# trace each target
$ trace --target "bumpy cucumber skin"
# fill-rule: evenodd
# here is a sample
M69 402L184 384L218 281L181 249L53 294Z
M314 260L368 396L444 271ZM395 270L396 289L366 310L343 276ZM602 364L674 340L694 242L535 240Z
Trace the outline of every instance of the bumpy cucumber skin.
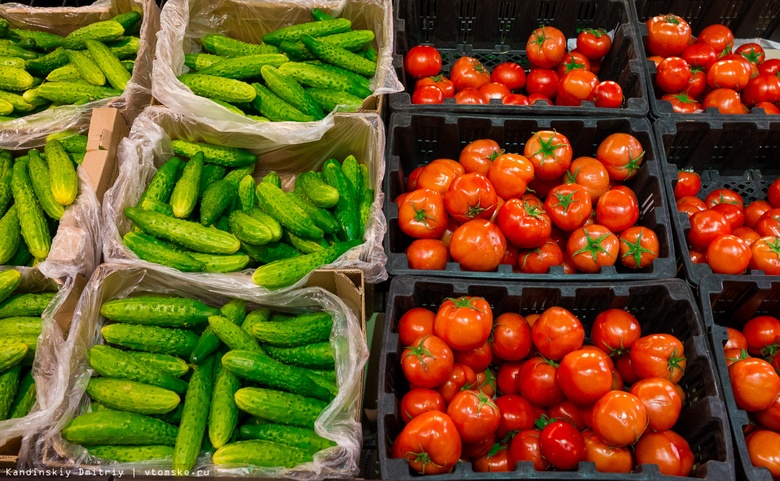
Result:
M34 81L32 76L24 70L18 68L6 66L0 66L0 89L16 91L24 91L32 88Z
M275 422L312 429L317 418L327 406L327 402L295 394L267 389L246 387L238 390L234 396L237 406L242 410L254 416L271 422Z
M303 35L300 40L317 56L328 63L334 65L370 78L374 76L376 72L376 63L369 60L348 50L324 43L308 35Z
M211 225L219 219L232 205L237 195L237 186L228 180L223 179L208 186L201 201L200 212L200 222L205 226Z
M146 189L139 200L138 206L143 207L144 201L148 199L158 201L164 203L169 203L171 195L184 163L182 160L176 157L172 157L161 166L155 173Z
M250 440L248 441L240 441L224 445L213 454L213 462L217 465L239 465L244 464L254 466L274 467L281 466L292 468L301 464L312 461L312 455L295 447L262 440Z
M261 115L273 121L288 121L307 122L316 120L315 117L305 114L290 104L280 98L265 86L258 83L253 83L252 86L256 92L256 97L253 102L255 107Z
M266 44L256 44L248 43L222 35L214 34L210 34L205 36L200 40L205 50L213 54L228 57L239 57L251 55L257 55L279 53L279 49L274 46Z
M65 210L64 206L57 201L52 192L49 171L47 164L37 155L37 151L31 151L28 166L31 182L39 203L48 216L55 220L60 220L64 214Z
M104 74L106 79L112 87L118 90L124 91L131 78L131 74L122 64L118 57L107 47L101 42L94 40L87 40L85 43L88 50L97 65Z
M225 58L220 56L204 53L198 53L196 54L185 54L185 65L191 69L198 71L202 70L208 67L213 64L219 62Z
M203 263L205 267L203 272L226 273L239 271L243 269L249 264L250 260L249 256L239 253L228 255L223 255L207 254L195 252L190 252L189 255L196 260Z
M300 346L317 342L323 342L329 339L332 328L332 316L325 312L302 314L286 321L277 322L271 321L254 326L253 333L262 343L282 347L291 347Z
M127 446L106 445L102 446L90 446L87 452L96 457L123 463L132 463L153 460L166 460L172 458L173 452L173 446L167 446L152 445L144 446Z
M78 176L72 161L68 153L63 146L58 140L52 139L47 142L45 148L46 158L49 169L50 181L52 193L57 202L65 206L71 205L75 200L78 194L79 189Z
M38 91L40 96L56 104L79 104L107 98L117 97L122 95L122 91L106 87L102 87L91 85L87 83L69 82L47 82L38 87Z
M88 351L88 357L91 367L103 377L110 378L126 379L159 387L181 394L187 390L187 383L165 371L147 363L140 361L127 352L104 345L95 345Z
M29 370L19 383L16 395L10 409L9 419L20 418L24 417L29 413L36 401L36 388L34 379L32 374L32 370Z
M127 355L142 363L150 366L167 373L175 377L180 378L189 372L189 366L182 358L164 354L135 351L124 351Z
M337 110L349 112L357 112L362 106L362 99L350 93L335 90L310 88L306 91L315 101L319 103L323 110L331 112Z
M102 86L106 84L106 78L103 72L93 59L86 56L83 52L72 50L65 50L71 63L75 68L79 76L88 82L93 85ZM49 80L54 80L58 77L51 78L52 74L46 77Z
M211 316L219 315L220 311L197 300L183 297L168 297L144 295L141 296L111 300L102 305L100 314L111 320L120 322L161 326L166 327L190 327L205 324Z
M123 244L141 259L150 262L163 265L174 268L183 272L203 272L206 268L206 264L187 253L182 250L173 248L170 244L161 241L155 237L139 232L128 232L123 238ZM150 203L156 201L147 201Z
M13 296L0 304L0 319L12 317L40 317L48 305L57 294L53 292L30 294L24 294Z
M255 91L249 84L236 80L215 76L200 74L185 74L178 77L179 81L192 90L195 95L212 98L226 102L233 103L249 102L253 101L256 95Z
M92 398L109 408L118 410L143 414L162 414L172 411L179 405L180 399L176 393L159 387L122 379L98 378L91 378L87 387L86 391Z
M102 328L101 332L104 338L110 343L136 350L154 353L159 353L180 356L189 356L197 344L198 336L189 330L126 324L112 324Z
M239 377L260 383L266 386L323 400L330 400L330 391L312 382L305 370L284 364L271 358L261 351L232 350L223 356L221 364Z
M170 141L175 154L190 158L200 150L204 153L206 163L227 167L244 167L257 162L258 157L247 150L200 142L191 142L179 139Z
M313 270L323 265L331 263L352 248L362 244L362 241L351 241L338 243L321 251L296 257L274 261L257 268L251 277L253 282L270 290L286 287L294 284Z
M270 183L262 182L257 185L256 192L260 208L273 217L283 226L291 232L302 237L315 240L321 239L324 234L322 230L316 226L310 217L302 210L286 197L284 192L279 188Z
M339 201L335 208L335 216L340 223L343 231L349 241L360 239L358 211L359 207L359 201L350 182L337 162L328 160L323 167L323 172L326 182L332 187L339 191Z
M17 162L13 168L13 175L12 190L15 203L16 212L18 216L22 236L32 255L38 259L45 259L48 255L51 245L51 235L42 211L33 190L26 162Z
M11 408L16 394L20 379L21 365L17 365L6 369L0 375L0 420L8 419L11 413Z
M224 343L231 349L237 350L258 352L262 351L256 339L241 329L238 325L227 319L221 316L213 316L209 318L209 324L213 331L219 338Z
M80 28L70 33L64 40L63 47L67 49L84 49L86 40L110 41L118 39L123 36L125 30L121 23L111 20L107 20L90 24Z
M279 67L280 72L291 76L301 83L310 87L343 91L347 92L362 99L369 96L373 93L362 84L349 76L329 70L323 66L307 63L293 62L289 62Z
M221 362L217 362L215 366L215 378L209 414L208 431L209 439L214 447L218 449L226 444L232 436L238 421L238 410L234 398L235 393L241 386L240 380L232 373L222 366Z
M229 219L230 230L240 241L254 245L263 245L272 241L273 235L269 229L261 222L255 219L248 214L239 210L231 212Z
M313 117L318 120L323 119L325 115L318 103L310 96L296 80L281 73L275 68L269 65L261 66L260 72L268 88L281 99L294 106L303 113Z
M266 66L277 67L289 61L289 58L283 54L264 54L262 55L253 55L230 58L226 58L209 66L197 72L201 74L237 80L257 77L262 67Z
M329 234L337 234L340 230L340 224L332 214L328 211L317 207L307 199L300 195L294 192L290 192L285 195L292 200L294 204L311 217L316 226L323 230L324 233Z
M320 37L349 31L351 27L351 21L344 18L327 20L298 24L278 29L263 36L263 42L273 45L279 45L283 40L294 41L300 40L303 35L307 35L316 37Z
M245 425L241 426L240 431L242 439L255 439L269 441L294 447L313 454L321 450L336 446L334 442L321 437L314 431L309 429L270 423L255 425Z
M188 218L196 206L199 194L200 181L205 163L205 157L202 152L197 152L185 166L181 176L174 187L170 202L174 216L178 218Z
M21 230L18 216L16 206L12 206L0 220L0 264L7 264L14 256L20 248L23 243L21 234Z
M214 353L219 347L221 341L210 325L203 332L200 337L197 345L190 356L190 361L194 364L199 365L210 355ZM237 325L240 325L245 317L247 304L245 300L233 299L221 308L221 315Z
M289 348L285 348L268 345L263 348L269 356L281 362L306 368L325 369L333 369L335 362L329 341L315 343Z
M214 357L212 356L196 369L192 377L185 397L184 406L174 449L172 464L173 470L191 470L195 464L206 430L214 381L213 373L214 363Z
M173 446L176 440L178 429L174 426L149 416L133 413L111 410L104 410L83 414L73 419L63 428L62 433L63 438L72 443L90 446L114 443L121 438L123 445L166 445Z

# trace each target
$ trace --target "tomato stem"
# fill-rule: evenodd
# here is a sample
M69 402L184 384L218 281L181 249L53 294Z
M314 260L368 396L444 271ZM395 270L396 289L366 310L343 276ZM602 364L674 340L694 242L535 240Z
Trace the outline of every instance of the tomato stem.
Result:
M428 219L434 219L434 217L427 214L424 208L419 210L415 204L410 202L410 204L413 208L415 212L414 219L416 221L422 223L429 228Z
M416 346L408 346L404 348L409 350L409 352L403 356L402 360L410 356L416 356L419 360L424 369L427 371L427 364L425 363L424 356L435 358L435 356L427 349L423 345L425 341L429 336L426 336L421 339L419 344Z
M475 310L479 312L484 312L473 304L475 300L474 298L470 298L465 296L458 298L446 298L445 300L453 301L454 307L459 308L467 308Z
M620 239L624 244L628 246L628 250L626 252L622 257L632 257L635 264L636 268L641 268L641 258L643 254L657 255L652 249L645 248L641 244L644 231L641 231L638 235L635 242L632 243L625 239Z
M684 371L684 370L680 363L686 361L686 357L683 356L677 357L677 351L676 349L671 352L668 364L668 368L670 373L670 381L674 376L675 369L680 369L678 370Z
M601 244L610 234L609 232L595 239L591 237L587 229L583 227L583 231L586 241L586 245L572 254L571 258L588 251L595 263L598 252L609 253Z
M564 194L555 192L554 196L557 201L556 206L563 206L564 214L568 213L568 209L572 203L576 201L573 197L578 191L575 190L567 194Z
M565 143L555 144L553 143L557 135L554 135L547 140L544 140L539 134L539 132L533 132L537 139L540 144L539 150L531 155L531 157L535 156L541 153L543 157L540 162L540 166L544 164L549 158L555 158L555 150L559 148L565 147L569 144ZM557 131L554 132L557 134Z

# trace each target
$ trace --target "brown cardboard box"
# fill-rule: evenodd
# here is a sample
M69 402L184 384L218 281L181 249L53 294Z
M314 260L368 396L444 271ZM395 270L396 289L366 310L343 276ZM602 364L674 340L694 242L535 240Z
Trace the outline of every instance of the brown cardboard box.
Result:
M93 110L88 136L87 151L82 166L86 171L95 189L97 198L101 203L106 190L112 186L118 174L117 151L120 141L129 135L129 129L123 117L118 109L110 108L98 108Z

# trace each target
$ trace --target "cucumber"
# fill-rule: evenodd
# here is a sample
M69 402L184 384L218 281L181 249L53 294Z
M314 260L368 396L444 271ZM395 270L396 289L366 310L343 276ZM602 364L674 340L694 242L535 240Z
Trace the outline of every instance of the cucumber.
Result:
M72 63L66 65L58 68L49 73L45 78L46 80L51 82L60 81L74 81L82 78L76 65Z
M103 72L93 59L84 54L83 52L71 50L65 50L73 67L81 78L93 85L102 86L106 84L106 78ZM64 78L59 75L53 75L56 71L47 76L47 80L54 81Z
M294 347L328 340L332 329L332 316L326 312L319 312L315 313L302 314L288 320L279 322L271 321L255 325L253 329L253 335L259 339L262 343L282 347Z
M296 80L281 73L275 68L269 65L261 66L260 72L268 88L275 94L284 101L292 105L304 114L313 117L318 120L323 119L325 115L318 103L314 101Z
M24 70L19 68L4 66L0 66L0 89L6 90L19 91L27 90L33 87L34 81L32 76Z
M30 252L36 259L45 259L48 255L51 245L51 235L42 211L33 190L28 171L27 163L23 162L14 163L13 172L12 191L19 222L22 237Z
M179 403L179 406L174 410L170 412L160 415L153 416L165 422L176 425L178 426L181 420L181 416L183 411L183 405Z
M320 105L323 110L331 112L338 110L348 112L357 112L362 106L362 99L350 93L336 90L310 88L305 91Z
M266 423L257 425L245 425L241 426L240 431L241 437L248 440L253 439L269 441L300 449L307 453L312 454L331 447L336 446L336 443L320 436L313 430L304 428L271 423Z
M234 186L237 192L239 183L246 175L250 175L253 173L255 166L253 165L249 165L242 167L236 168L232 170L226 175L225 175L223 180L230 182Z
M238 422L238 409L235 403L234 396L241 386L240 380L220 363L216 363L214 387L211 399L208 426L208 436L212 445L218 449L228 443L233 434Z
M169 372L160 369L155 365L143 362L127 352L104 345L95 345L88 351L88 357L91 367L104 378L126 379L162 388L180 394L185 392L187 388L187 383L176 377Z
M36 59L40 56L35 52L31 51L16 45L12 43L6 43L11 41L4 40L6 41L0 41L0 56L22 58L28 60Z
M207 187L202 198L200 208L200 222L205 226L211 225L231 207L237 196L237 186L227 180L223 179L214 183ZM233 254L235 250L231 252L213 252L220 253ZM234 239L239 240L232 234L228 234Z
M205 265L204 272L222 273L235 272L243 269L250 263L250 257L244 254L238 253L230 255L222 255L206 254L195 252L188 252L191 257Z
M140 362L167 373L175 377L181 377L189 372L189 366L184 360L177 357L168 355L143 352L126 351L125 354L134 359Z
M371 90L362 83L357 81L352 76L327 69L326 66L307 63L293 62L289 62L279 67L279 71L294 78L300 83L307 86L322 89L329 89L347 92L362 99L367 97L372 94Z
M263 54L259 55L251 55L239 57L225 58L198 72L200 74L238 80L251 78L256 78L260 75L261 69L265 66L277 67L289 61L288 57L283 54Z
M251 258L258 262L266 264L279 260L290 259L301 255L301 253L291 246L282 242L275 241L262 246L254 246L247 244L242 244L242 251L247 253Z
M30 349L28 345L19 340L14 340L7 338L0 347L0 372L5 371L19 364L25 357Z
M172 469L188 471L194 467L204 436L209 415L211 395L213 390L214 357L212 356L201 365L196 368L190 381L186 395L178 435L176 440L172 462Z
M327 248L329 245L325 239L320 239L320 241L315 241L301 238L289 232L285 232L283 239L303 254L309 254L321 251Z
M29 161L28 165L29 173L33 189L40 204L44 212L50 217L55 220L60 220L64 214L65 208L55 198L52 192L49 171L46 162L43 161L36 149L29 150Z
M137 29L140 25L142 18L142 13L135 11L128 12L119 14L112 18L112 20L120 24L124 27L125 34L129 34L133 31Z
M204 69L220 61L224 60L224 57L205 53L199 53L195 54L185 54L185 64L188 68L199 71Z
M13 166L13 162L10 158L3 156L5 157L0 157L0 217L6 213L11 205L13 197L12 196L12 189L11 185L12 181ZM251 194L254 196L254 189Z
M64 44L65 38L59 35L43 31L11 28L9 31L11 37L21 39L31 39L35 41L35 48L41 50L51 50L60 47Z
M226 171L225 167L208 163L204 168L201 177L199 189L199 198L202 198L206 188L213 183L223 179L225 175Z
M307 368L326 369L332 369L335 364L332 350L329 342L319 342L317 343L307 344L295 347L285 348L268 345L263 348L269 356L283 363Z
M238 57L252 55L272 54L279 53L279 49L274 46L266 44L258 44L248 43L222 35L214 34L210 34L201 38L200 41L206 51L210 53L226 57Z
M266 389L246 387L238 390L234 396L237 406L242 410L256 417L272 422L313 429L315 421L328 404L323 401L295 394Z
M289 286L297 282L315 269L324 265L332 263L353 247L359 246L363 242L355 240L335 244L321 251L296 257L278 260L269 263L256 269L252 276L252 282L268 289L273 290Z
M314 224L326 234L335 234L339 232L341 228L338 221L329 211L317 207L307 199L294 192L290 192L285 194L294 204L302 210L313 220Z
M191 142L179 139L170 141L175 154L190 158L196 153L200 151L204 154L206 163L229 167L243 167L257 162L258 156L244 149L235 148L200 142Z
M112 300L104 303L100 310L101 315L113 321L128 323L160 326L185 328L205 324L209 317L219 315L220 311L197 300L183 297L166 297L146 295Z
M351 30L351 21L344 18L310 22L290 26L278 29L263 36L263 42L278 46L283 40L292 41L298 41L305 35L319 37L345 32Z
M4 301L17 289L21 282L22 276L18 270L10 269L0 272L0 302Z
M279 188L282 188L282 182L281 178L276 171L271 171L263 177L262 182L269 182Z
M283 52L290 58L295 61L313 60L318 58L314 54L310 52L306 46L301 42L296 42L284 40L279 45L279 49Z
M286 197L284 192L279 188L269 183L261 182L256 189L256 194L258 198L258 205L267 213L276 219L280 224L291 232L302 237L310 239L318 239L322 238L324 234L322 230L316 226L310 217Z
M11 114L14 110L13 104L5 100L0 99L0 115L4 115L3 116ZM25 95L28 91L29 92L33 90L29 90L25 92ZM24 99L24 95L23 93L23 97Z
M101 334L109 343L135 350L156 353L168 354L178 356L189 356L197 343L199 336L188 330L167 328L161 327L118 323L105 326L101 329Z
M95 86L87 83L69 82L59 82L47 82L38 87L38 92L40 96L56 104L81 104L103 99L107 98L118 97L122 95L122 91L106 87Z
M124 91L131 78L131 74L122 64L118 57L106 46L102 43L98 41L89 39L85 43L86 47L99 68L104 74L106 79L112 87L118 90Z
M240 241L254 245L264 245L273 240L273 233L261 222L255 219L248 214L239 210L231 212L229 219L230 230Z
M201 364L206 357L217 351L220 344L219 338L209 325L202 333L197 345L190 357L190 361L194 364ZM246 313L246 301L237 299L233 299L221 308L221 315L237 325L240 325L244 318Z
M137 226L147 233L166 240L177 243L197 252L220 254L234 254L240 246L240 242L232 234L203 226L197 223L168 217L158 213L146 211L136 208L125 208L125 214Z
M319 60L305 62L307 63L317 65L326 72L346 78L360 86L363 91L371 91L370 82L368 78L346 69L341 68L331 64L323 62Z
M9 419L21 418L26 416L30 411L35 403L36 399L36 388L35 381L32 374L32 370L28 370L26 374L21 380L17 389L16 395L11 405L9 412Z
M86 413L74 418L63 428L61 433L63 438L71 443L89 446L121 443L125 445L160 445L173 446L176 440L178 429L174 426L149 416L127 412L110 410Z
M29 251L27 244L23 242L19 242L18 247L15 253L12 258L7 261L7 264L13 266L28 266L33 260L32 256Z
M252 218L262 223L270 230L272 237L271 242L279 241L282 237L283 231L281 224L275 219L261 210L259 207L253 207L248 213Z
M161 445L131 446L122 446L104 445L102 446L92 446L88 448L89 454L96 457L123 463L133 463L154 460L168 460L172 458L173 454L173 447Z
M12 317L0 320L0 337L5 336L14 338L17 337L30 337L28 336L38 337L42 331L42 321L40 317Z
M343 48L352 51L358 51L374 40L375 36L371 30L355 30L342 33L319 37L319 40L326 44ZM284 52L294 57L298 60L313 60L318 58L301 41L293 42L284 40L280 43L279 48Z
M270 318L270 310L267 308L259 308L249 313L244 319L241 324L241 329L250 335L252 335L252 329L254 325L258 323L267 322Z
M351 187L351 192L354 193L357 199L361 199L364 189L363 180L363 176L356 158L352 155L348 155L344 160L341 168Z
M343 48L327 44L309 35L303 35L300 39L304 44L311 51L318 57L328 63L336 66L359 74L369 78L374 76L376 72L376 63L369 60L361 56Z
M16 365L9 368L4 368L2 374L0 374L0 420L8 420L11 413L11 408L16 394L20 379L21 365Z
M223 101L214 99L209 99L213 102L225 108L230 111L239 115L245 115L245 114L241 109L234 105Z
M172 157L161 166L154 175L146 189L139 199L137 206L143 208L145 200L152 200L164 203L169 203L170 198L184 163L182 160L176 157Z
M51 188L52 193L56 201L64 206L71 205L77 197L79 188L78 179L74 165L63 145L58 140L52 139L47 142L45 147L46 159L48 164Z
M123 239L123 244L141 259L146 261L171 267L179 270L183 272L201 272L206 270L206 264L202 261L197 259L188 253L182 250L174 248L168 243L161 241L155 237L139 232L131 232L126 233ZM147 205L151 203L157 201L148 201Z
M147 210L165 215L169 217L173 217L173 210L170 204L160 202L155 200L151 200L147 199L141 207L143 210Z
M26 61L26 69L31 73L37 76L44 77L56 69L67 65L70 61L64 49L60 47L55 49L54 51L41 57L36 54L32 57L28 56L10 55L15 57L24 58ZM7 53L1 53L5 50L0 47L0 55L7 55Z
M359 211L359 217L361 237L365 233L365 229L370 219L370 215L371 207L373 203L374 199L374 193L373 189L368 189L363 192L363 197L360 204Z
M317 21L327 20L331 20L335 18L331 15L318 8L314 8L311 12L313 18Z
M335 216L340 223L343 231L346 235L348 241L356 240L360 238L358 213L359 203L349 181L341 168L336 161L331 159L324 164L323 169L325 180L329 185L339 191L339 200L335 208Z
M6 102L11 103L16 113L26 113L31 112L35 110L36 106L28 102L23 96L13 93L0 90L0 99ZM5 120L11 120L13 119L5 118Z
M248 334L244 331L235 323L221 316L214 316L209 318L209 324L213 331L223 343L227 345L230 349L246 351L261 351L261 348L253 336Z
M218 465L245 465L265 467L272 467L283 466L287 468L292 468L313 460L311 454L291 446L260 440L248 440L227 444L216 450L213 455L213 464Z
M196 95L231 103L250 102L254 100L256 94L254 89L247 83L237 80L214 76L201 74L183 74L177 78Z
M239 377L265 385L273 388L296 393L318 399L330 400L330 392L312 382L305 371L299 368L281 363L269 357L261 351L237 350L232 350L223 356L222 361L223 366Z
M250 175L246 175L239 183L238 192L238 198L240 207L243 212L248 213L256 206L257 200L255 193L256 185L254 178Z
M135 36L127 36L114 41L104 42L110 49L113 54L117 56L121 60L130 59L134 59L140 48L140 39Z
M307 122L317 120L313 117L305 114L290 104L281 99L266 87L258 83L253 83L252 85L257 93L253 103L255 107L261 115L273 121L288 121Z
M178 218L185 218L189 217L196 205L199 195L199 191L200 181L205 163L205 157L202 152L198 152L186 163L181 176L174 187L170 202L174 216Z
M174 410L180 403L179 395L172 391L158 387L122 379L96 378L91 378L87 386L86 391L92 398L107 407L112 409L143 414L162 414Z
M12 317L37 317L41 316L46 308L56 295L53 291L48 293L30 294L25 294L17 295L0 304L0 319Z
M124 35L125 28L119 23L113 20L107 20L93 23L80 28L67 35L62 46L67 49L84 49L86 40L110 41L118 39Z
M296 185L300 184L302 193L317 207L328 209L336 206L339 199L339 191L327 184L314 172L303 172L297 177Z

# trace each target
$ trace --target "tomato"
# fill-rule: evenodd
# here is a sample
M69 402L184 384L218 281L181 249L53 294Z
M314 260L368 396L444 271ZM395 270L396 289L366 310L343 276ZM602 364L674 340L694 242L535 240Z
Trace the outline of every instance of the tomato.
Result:
M518 90L522 89L526 81L526 75L522 66L514 62L504 62L495 67L491 75L491 81L503 84L510 90Z
M774 357L780 349L780 320L771 316L759 316L749 320L743 327L742 331L746 339L747 344L747 348L750 354L767 358Z
M599 399L594 405L592 414L593 430L606 444L616 447L624 447L635 443L643 434L648 424L647 412L641 400L632 394L620 391L610 391Z
M492 349L489 342L486 341L483 345L474 349L463 351L455 350L454 352L455 362L467 365L468 366L478 373L486 370L492 361Z
M451 471L460 458L462 450L462 443L452 419L445 414L437 411L430 411L417 416L409 422L395 440L392 449L392 458L405 458L412 469L422 474L438 474L447 473Z
M725 217L721 214L712 210L705 210L694 214L689 218L691 227L688 233L688 241L693 247L702 251L706 251L709 244L720 236L729 235L731 232L731 228Z
M668 57L661 62L658 66L655 81L657 85L663 92L670 93L674 93L681 92L687 86L691 73L690 65L683 59L679 57Z
M780 432L780 394L777 399L767 408L755 413L756 419L760 424L769 429Z
M476 442L495 432L500 422L500 412L495 403L483 393L479 391L467 390L457 393L447 408L447 413L452 419L463 442L468 443Z
M767 275L780 275L780 237L776 236L767 236L756 240L750 247L752 256L749 265L750 269L761 270Z
M751 107L763 102L776 102L780 101L780 78L773 74L761 74L750 79L741 94L742 100L746 106Z
M678 211L683 212L687 214L689 218L694 214L701 211L708 210L703 200L696 197L687 196L677 200L676 205Z
M588 28L582 30L578 35L576 41L576 49L589 59L599 59L605 56L610 50L612 42L605 29L596 29Z
M614 361L616 369L620 375L623 379L625 383L631 384L639 380L639 378L634 371L631 361L630 353L626 353L615 357Z
M409 245L405 252L408 259L408 266L412 269L437 270L444 270L449 259L449 251L446 245L441 241L437 239L417 239Z
M769 186L767 194L767 199L771 206L776 208L780 207L780 178L778 178Z
M687 94L691 99L698 100L702 98L705 91L706 91L707 87L706 73L698 68L692 68L690 77L686 86L683 91L683 93Z
M592 91L599 83L598 77L593 73L588 70L580 69L576 69L564 74L560 79L558 85L558 93L556 99L556 104L566 106L579 106L584 101L589 99Z
M519 382L520 374L524 364L523 362L505 362L501 364L497 374L497 386L499 391L504 395L520 393L519 386Z
M465 88L457 92L455 96L456 103L461 104L488 104L490 100L488 96L481 92L480 90L472 88Z
M548 461L542 456L539 441L541 431L537 429L527 429L519 432L514 436L510 445L510 455L515 462L522 462L527 461L532 462L535 470L540 471L546 470L549 466Z
M555 226L565 231L572 231L582 226L591 214L592 209L591 198L587 191L582 187L577 184L571 183L557 186L550 191L544 204L544 208Z
M530 402L521 396L517 395L504 395L496 399L494 403L498 406L500 413L500 422L495 435L501 440L509 433L534 428L535 416L534 410Z
M495 355L502 359L510 361L515 361L525 358L530 353L532 346L531 328L522 316L518 314L508 312L500 315L494 321L492 336L492 348Z
M411 97L411 104L440 104L444 102L444 92L436 86L431 85L427 85L415 89Z
M775 115L780 114L780 109L776 105L769 102L763 101L765 102L760 102L755 105L755 108L763 109L765 114L771 115Z
M444 400L439 392L429 389L416 388L411 390L403 396L400 406L401 416L404 422L407 423L417 416L430 411L435 411L444 412L446 406Z
M563 58L566 52L566 37L561 31L554 27L548 26L543 26L533 31L527 42L526 49L526 54L530 62L535 66L548 69L557 66Z
M548 424L542 429L539 440L541 455L555 468L559 470L575 470L580 462L586 459L586 451L585 442L579 431L572 425L564 421L557 421L547 420Z
M492 82L482 85L478 90L489 99L502 99L511 93L510 89L504 85L500 83Z
M404 68L407 74L418 79L424 77L432 77L438 75L442 67L442 58L436 47L419 45L412 48L408 51L404 60Z
M690 261L694 264L701 264L706 263L706 255L702 253L692 249L690 250L689 251L689 255Z
M672 14L668 15L660 15L649 19L646 23L648 32L647 49L650 54L665 57L680 55L688 45L691 38L691 26L682 18Z
M463 364L455 363L452 370L449 375L447 380L436 389L443 399L445 403L449 404L458 392L462 390L476 389L476 374L472 368Z
M584 431L582 435L586 445L586 456L585 461L594 463L597 471L602 472L627 473L631 472L633 465L633 457L629 448L618 448L609 446L603 441L592 431Z
M636 462L640 465L647 464L656 464L661 474L671 476L688 476L694 463L694 456L686 440L674 432L669 430L661 432L648 432L638 441L635 447Z
M542 274L548 272L550 267L562 265L564 256L560 247L553 240L547 240L543 245L537 248L527 251L521 253L518 258L518 267L521 272Z
M699 192L701 188L701 180L699 175L691 171L680 170L678 173L678 179L674 189L674 197L679 200L684 197L691 196L696 196Z
M602 350L609 355L620 355L626 353L641 335L641 328L637 319L630 313L621 309L610 309L600 313L595 319L591 329L591 339L594 346Z
M759 73L762 74L766 73L775 74L780 70L780 59L767 59L758 66Z
M613 81L607 80L599 83L593 88L589 96L588 100L594 103L595 106L601 108L619 108L622 106L624 97L622 89L619 84Z
M590 196L591 200L591 204L595 204L602 194L609 189L609 175L603 164L596 159L591 157L578 157L572 161L565 176L566 183L574 183L580 185Z
M570 165L572 157L572 147L568 138L558 132L546 130L535 132L531 138L527 140L524 149L524 155L534 166L536 177L543 180L550 180L561 176L566 172Z
M638 171L643 161L645 152L640 142L633 135L622 133L614 133L609 136L600 143L597 150L596 158L604 164L612 180L619 181L624 181L633 177Z
M659 55L653 55L655 56L650 56L646 59L649 61L652 61L654 64L656 68L664 59L666 57L657 56Z
M567 354L580 348L584 339L584 328L576 316L564 308L555 306L544 311L532 327L532 335L534 344L541 355L548 359L555 360L560 360Z
M631 364L636 375L641 379L652 377L661 377L676 383L682 378L687 362L684 353L684 346L675 336L661 333L642 337L633 344L630 352Z
M532 93L534 94L529 94L528 99L530 104L532 105L536 104L541 105L553 105L554 103L551 98L544 95L540 93ZM557 89L556 92L557 94Z
M435 76L422 78L416 81L415 86L415 91L425 86L434 86L440 89L446 98L454 97L455 92L454 85L450 79L443 75L440 74Z
M697 38L697 43L704 43L710 45L715 51L720 56L731 52L734 40L734 36L730 29L724 25L718 24L714 24L706 27L700 32Z
M740 207L744 207L744 202L741 196L733 190L722 188L724 189L716 189L705 197L705 203L707 208L711 208L720 203L724 203L736 205Z
M749 264L751 255L751 250L747 243L738 237L733 235L726 235L719 237L709 244L707 251L707 261L714 273L723 274L739 274L744 272L747 268Z
M533 357L523 363L517 375L517 391L528 401L535 406L552 406L561 402L565 397L557 381L557 365L554 361L545 359L541 357Z
M479 89L483 85L490 82L490 73L476 58L465 56L459 58L453 66L450 74L450 78L454 85L456 92L462 91L467 88Z
M475 472L508 472L514 470L514 461L512 460L508 445L497 443L493 445L488 453L472 461L472 465Z
M547 411L548 416L555 419L569 422L579 430L585 429L585 426L583 418L583 407L567 399L549 407Z
M780 235L780 208L774 208L765 212L759 219L756 225L756 231L762 236L775 236Z
M581 53L576 51L572 51L565 54L563 58L557 67L557 72L559 76L563 76L567 73L573 70L583 70L590 71L590 62L588 58Z
M594 403L604 395L611 390L613 380L608 356L603 351L580 349L569 353L562 359L557 372L557 379L560 387L567 399L582 405L589 405Z
M712 210L722 214L726 219L733 233L737 229L744 225L744 210L741 206L725 203L719 203L712 207Z
M660 255L660 245L659 240L655 232L648 228L640 226L635 226L627 229L622 232L619 237L620 243L619 253L621 262L624 266L635 269L641 269L650 265Z
M750 434L746 439L748 452L752 463L755 466L767 468L774 479L780 478L780 451L776 447L780 445L780 433L775 432L764 429L760 429Z
M506 237L496 225L487 220L472 220L459 226L453 234L450 243L450 254L455 261L460 263L462 269L476 271L491 271L496 269L503 259L506 249Z
M464 443L461 456L461 459L466 459L473 460L487 455L491 450L496 442L496 436L491 434L485 438L474 443Z
M479 173L473 172L456 177L443 196L444 204L449 215L455 220L462 223L474 219L490 219L496 208L497 196L492 184L485 176Z
M427 388L435 388L446 380L454 365L453 355L449 346L441 339L432 335L427 335L417 339L403 350L401 361L402 369L408 381L418 387Z
M418 188L429 189L434 190L443 196L449 186L456 177L465 173L463 166L451 159L436 159L425 166L417 178Z
M493 325L493 316L491 307L485 299L480 297L465 296L456 299L448 298L441 304L435 317L434 330L437 336L446 342L453 350L470 350L482 346L489 338Z
M744 114L748 112L745 106L744 106L738 93L730 88L717 88L708 93L701 105L705 110L711 107L716 107L721 114Z
M425 166L420 166L412 170L407 179L406 186L406 191L410 192L418 188L418 180Z
M735 348L731 348L727 349L724 349L724 354L726 362L726 366L729 367L734 363L742 359L746 359L750 357L745 349Z
M616 189L610 189L602 195L596 207L596 221L610 230L614 232L621 232L634 225L639 218L639 211L637 203L626 192Z
M459 162L463 167L465 173L476 172L487 175L493 161L503 153L498 143L491 139L480 139L472 142L464 147L459 156Z
M540 94L544 96L544 100L548 100L548 103L552 104L551 100L557 95L559 79L560 77L555 70L540 68L533 68L528 74L526 82L526 90L529 95L529 102L533 105L535 101L534 94Z
M509 93L511 94L505 96L502 100L502 104L507 105L530 105L529 99L525 95L519 94Z
M729 375L737 407L750 412L760 411L769 408L775 401L780 392L780 378L772 365L763 359L755 358L741 359L729 366Z
M739 330L727 327L728 340L724 346L724 350L733 348L740 349L747 349L748 346L746 337Z
M439 238L444 232L448 218L441 195L437 192L429 189L418 189L408 194L399 207L398 216L399 226L404 233L414 238Z
M742 226L737 228L732 231L732 234L738 237L747 243L751 248L753 243L762 237L755 231L747 227Z
M619 253L619 239L607 228L597 224L581 227L572 233L567 244L567 251L571 257L572 261L579 271L591 273L598 272L602 266L610 266L615 264Z
M419 308L414 308L404 313L398 322L398 332L401 343L405 346L411 345L414 341L423 336L434 334L434 327L435 313L425 308Z
M707 69L718 59L718 54L713 47L705 43L695 43L688 46L682 52L681 57L692 67Z
M534 166L528 158L518 154L503 154L494 159L487 173L487 177L493 185L498 196L506 200L521 197L526 191L527 185L534 177Z
M672 382L666 379L658 377L642 379L632 385L630 392L640 400L646 409L648 418L648 428L657 431L663 431L672 428L676 423L679 417L682 405L682 400L679 395Z

